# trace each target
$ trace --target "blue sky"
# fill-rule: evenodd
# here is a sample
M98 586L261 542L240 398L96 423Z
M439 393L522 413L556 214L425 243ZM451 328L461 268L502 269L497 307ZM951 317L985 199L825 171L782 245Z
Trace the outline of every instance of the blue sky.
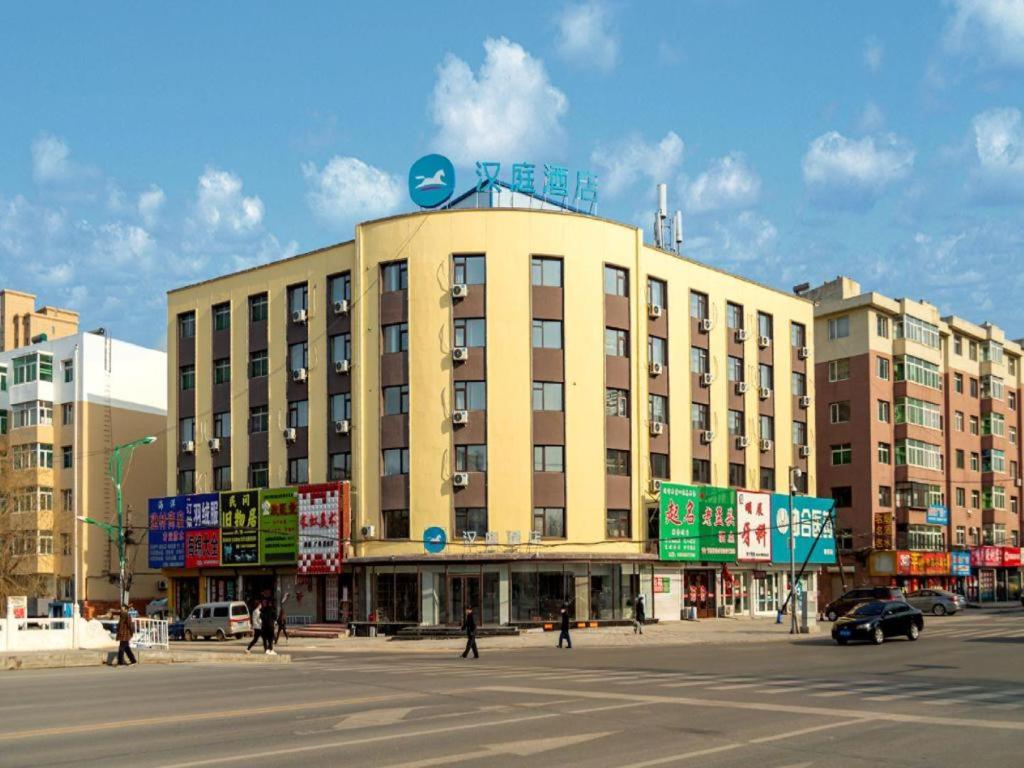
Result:
M888 295L930 299L945 312L1002 325L1011 337L1024 336L1022 252L1024 239L1024 0L951 0L947 2L606 2L576 3L394 3L358 8L345 4L196 3L158 4L21 4L7 8L0 32L0 283L39 294L40 301L79 309L87 326L105 325L121 338L163 347L167 288L350 238L354 222L412 208L404 187L408 166L421 154L439 150L455 160L461 189L472 182L474 161L553 163L600 176L600 214L649 227L656 181L670 184L670 207L683 209L687 254L782 288L847 274Z

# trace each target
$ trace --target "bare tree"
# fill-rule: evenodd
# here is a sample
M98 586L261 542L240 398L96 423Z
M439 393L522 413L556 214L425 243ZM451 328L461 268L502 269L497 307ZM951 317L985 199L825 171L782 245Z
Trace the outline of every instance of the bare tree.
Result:
M27 487L19 471L15 470L5 444L0 440L0 614L6 611L7 597L21 595L36 596L41 595L48 590L48 581L44 575L32 573L29 569L37 553L36 531L25 530L18 523L18 509L19 497Z

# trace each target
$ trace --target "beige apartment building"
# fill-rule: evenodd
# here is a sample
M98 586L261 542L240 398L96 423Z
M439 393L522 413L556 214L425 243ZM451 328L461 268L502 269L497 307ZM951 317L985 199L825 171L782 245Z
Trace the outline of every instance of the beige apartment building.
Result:
M721 564L658 562L658 494L661 480L786 492L790 467L800 467L814 483L815 453L810 449L814 368L807 332L814 318L811 302L647 244L638 228L571 211L486 207L414 213L360 224L352 241L171 291L168 295L168 441L164 446L169 496L351 480L354 536L341 577L296 578L294 566L209 567L170 571L179 605L211 597L246 597L270 588L307 595L289 610L321 621L322 592L348 597L352 618L433 624L459 622L467 605L475 605L485 623L547 621L569 602L578 618L623 619L638 592L661 619L679 619L692 586L705 616L728 602L738 613L775 613L783 585L781 568L729 563L737 588L723 593ZM445 531L443 551L426 550L426 530Z
M30 344L35 337L44 337L50 340L74 334L78 331L78 313L71 310L47 306L36 309L34 295L6 288L0 290L0 352L12 350Z
M149 434L164 440L166 400L164 353L112 339L102 333L73 333L0 351L0 452L7 454L1 471L4 487L11 489L12 502L3 506L3 530L16 542L13 551L19 572L33 576L37 611L43 612L50 600L73 600L76 556L80 577L78 593L86 614L104 611L118 601L118 549L99 527L79 523L75 532L77 515L113 524L116 518L113 488L107 473L111 448ZM135 573L130 595L138 606L161 594L160 573L148 572L145 534L147 498L161 493L165 483L165 465L160 449L146 446L136 451L124 484L125 506L134 544L128 546L128 570ZM53 330L19 322L15 325L48 334Z
M851 583L895 584L910 589L933 587L954 589L977 601L1015 600L1020 594L1021 468L1021 346L993 324L977 324L955 316L941 317L933 304L866 292L853 280L843 276L802 294L815 302L818 495L837 499L838 537Z

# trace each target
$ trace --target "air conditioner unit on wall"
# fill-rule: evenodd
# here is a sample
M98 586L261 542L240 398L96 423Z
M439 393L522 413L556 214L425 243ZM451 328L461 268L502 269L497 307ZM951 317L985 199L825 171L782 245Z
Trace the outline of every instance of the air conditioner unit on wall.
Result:
M799 456L802 458L808 458L811 452L809 445L801 445L799 448Z
M662 363L658 362L651 362L649 365L649 372L651 376L658 376L662 375L664 371L664 367Z
M291 317L293 323L300 323L298 324L306 323L307 319L307 311L304 309L293 310Z
M662 317L663 313L663 309L661 306L653 304L649 304L648 309L649 319L657 319Z
M376 537L376 529L374 525L366 525L361 527L361 534L364 539L372 539Z
M770 347L771 339L767 336L760 335L762 336L758 336L758 344L759 348L764 349Z
M220 438L212 438L208 440L208 447L211 452L216 452L220 450Z
M759 442L759 447L761 452L768 452L772 450L772 440L768 439L761 439Z
M805 409L809 407L811 403L811 399L809 395L804 395L799 398L799 406Z
M349 434L351 427L350 421L347 418L342 420L338 420L334 422L334 428L336 434Z
M335 301L333 305L334 313L338 315L345 315L349 313L350 308L349 301L342 299L344 300Z
M462 299L467 297L469 292L468 286L462 283L458 283L452 285L451 294L453 299Z
M181 446L181 452L184 453L189 454L194 452L194 441L190 440L182 441Z
M764 400L768 399L771 395L771 390L765 387L761 387L758 391L759 397L760 399Z
M713 326L712 320L709 318L704 318L700 320L699 325L700 330L704 333L707 333L711 331Z
M801 346L798 350L798 359L805 360L809 358L809 348L806 346Z
M465 472L457 472L452 474L452 482L454 487L461 488L467 487L469 484L469 474Z
M746 329L742 328L735 329L735 340L739 343L745 342L748 338L748 333Z
M713 383L713 376L710 372L706 372L701 375L701 382L703 386L708 387Z
M657 421L652 421L650 424L650 434L653 436L658 436L663 434L665 426L663 422Z
M339 360L335 362L335 369L336 373L341 374L345 374L349 373L350 369L350 361L347 359L343 360Z
M299 368L292 371L292 379L294 382L301 383L307 380L308 373L306 368Z
M452 422L456 425L467 425L469 422L469 414L467 410L454 410L452 414Z
M749 443L749 439L746 435L741 435L736 437L736 445L738 449L744 449L748 447Z
M650 482L650 491L653 493L660 493L662 486L662 480L657 478L652 478Z
M735 383L735 391L737 395L741 395L745 394L748 390L748 386L747 382L740 381Z
M467 347L454 347L452 350L452 357L455 362L463 362L469 360L469 351Z
M714 437L714 432L710 430L703 430L701 433L701 442L704 444L709 444L713 441Z
M286 441L291 442L295 442L297 434L295 428L290 427L283 430L283 436Z

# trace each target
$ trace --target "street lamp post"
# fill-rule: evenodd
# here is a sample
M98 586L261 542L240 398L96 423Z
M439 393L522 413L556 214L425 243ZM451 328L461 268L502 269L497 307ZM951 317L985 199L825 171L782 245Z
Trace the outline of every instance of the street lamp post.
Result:
M108 465L108 473L115 489L116 513L116 526L87 517L79 517L80 521L100 527L111 540L116 542L118 547L119 577L119 605L126 605L125 540L125 533L123 511L123 484L125 470L135 449L140 446L155 443L157 437L147 436L113 448Z
M795 528L793 510L793 498L797 492L797 481L802 475L802 470L797 467L791 467L789 471L789 504L788 515L790 562L790 584L791 634L798 634L797 605L797 590L795 560Z

